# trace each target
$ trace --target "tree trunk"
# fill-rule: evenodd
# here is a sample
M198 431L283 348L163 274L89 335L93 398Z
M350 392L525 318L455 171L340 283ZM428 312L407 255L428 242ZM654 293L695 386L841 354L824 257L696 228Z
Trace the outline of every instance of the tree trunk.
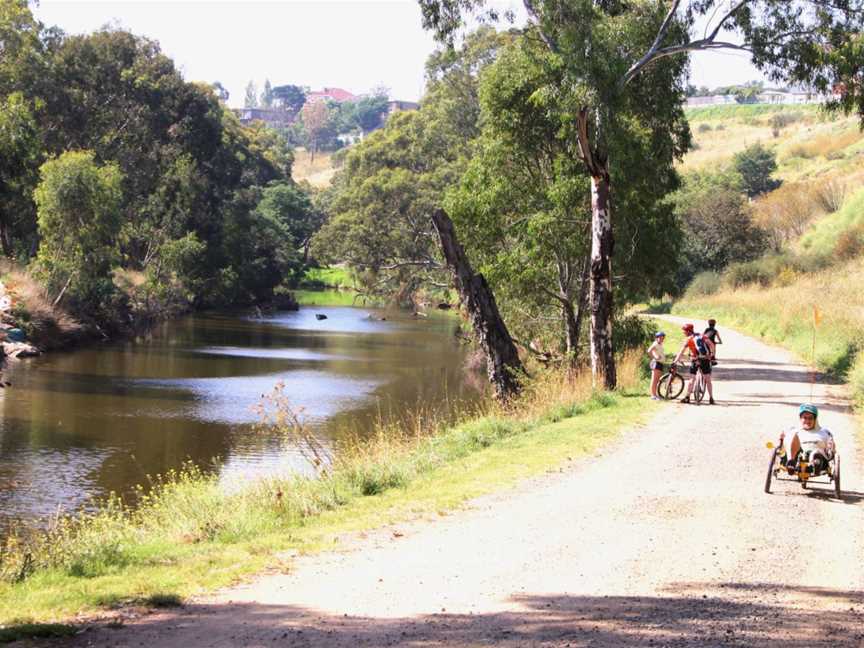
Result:
M580 283L578 301L576 311L576 317L575 328L577 339L581 334L582 327L585 315L588 305L588 300L589 294L588 289L590 281L590 257L586 256L580 278Z
M13 254L8 224L4 220L0 219L0 245L2 245L2 251L4 256L11 258Z
M475 333L487 359L487 373L495 391L496 399L507 400L520 392L519 378L525 373L514 343L499 312L492 292L483 276L474 272L456 236L452 221L443 209L436 209L432 215L432 220L440 238L445 259L453 275L455 286L459 293L461 302L468 312Z
M590 335L592 378L593 383L596 387L602 379L605 389L615 389L617 379L612 339L612 317L613 313L611 259L614 243L612 227L611 192L611 181L606 157L591 146L588 133L588 109L583 107L577 119L579 153L591 176L592 232L592 242L590 264L590 298L591 318ZM600 131L599 120L595 130Z
M590 297L591 316L590 339L592 366L592 379L595 386L602 380L605 389L615 389L617 382L616 369L612 341L612 320L613 306L611 260L614 242L611 219L610 181L608 172L596 177L592 176L592 235Z

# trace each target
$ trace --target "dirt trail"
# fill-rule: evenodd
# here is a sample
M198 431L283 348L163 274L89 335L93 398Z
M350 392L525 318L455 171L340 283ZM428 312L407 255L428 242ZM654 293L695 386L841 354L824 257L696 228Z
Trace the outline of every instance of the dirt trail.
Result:
M786 353L724 329L717 377L717 406L669 404L645 427L630 432L594 460L536 480L526 488L474 501L469 509L437 520L416 522L369 536L348 551L299 559L291 574L269 576L200 600L177 611L151 615L119 629L95 628L78 635L71 646L223 647L298 646L725 646L864 646L864 499L858 450L846 404L830 386L816 384L813 399L822 406L821 422L834 431L843 460L844 500L835 500L828 485L804 491L795 483L776 484L773 496L762 493L768 454L763 444L796 420L795 405L810 398L810 375Z

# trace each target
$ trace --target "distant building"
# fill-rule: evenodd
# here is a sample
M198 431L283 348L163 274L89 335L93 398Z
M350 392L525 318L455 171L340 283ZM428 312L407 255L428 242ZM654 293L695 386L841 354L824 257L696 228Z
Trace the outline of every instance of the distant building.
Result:
M419 110L420 104L416 102L406 101L392 100L387 102L387 115L403 111L410 111Z
M754 101L748 103L759 104L780 104L784 105L825 103L826 96L804 92L776 90L766 90L757 94ZM734 93L724 95L717 95L693 97L688 97L686 107L697 107L717 105L735 104L739 103Z
M241 123L246 125L254 121L260 121L273 128L283 128L291 125L296 119L296 115L284 110L276 109L252 108L240 108L233 111L238 117Z
M325 101L333 101L339 103L351 101L356 101L360 98L345 89L326 87L322 90L318 91L310 91L306 92L306 103L315 103Z

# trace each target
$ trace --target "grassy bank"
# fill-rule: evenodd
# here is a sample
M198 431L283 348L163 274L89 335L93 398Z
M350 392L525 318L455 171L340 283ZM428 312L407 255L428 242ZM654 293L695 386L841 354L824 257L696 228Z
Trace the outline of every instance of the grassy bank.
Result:
M860 289L864 278L864 258L860 258L814 273L789 277L783 286L750 285L733 289L722 289L712 294L696 294L691 290L672 309L672 313L717 318L721 332L723 325L733 327L789 349L802 359L837 377L848 380L859 403L864 406L864 353L859 353L864 347L864 292ZM818 309L815 350L813 346L814 322L814 307Z
M118 502L107 502L97 513L58 522L50 531L27 544L7 544L0 556L0 626L5 626L6 637L37 632L39 623L62 622L80 614L97 614L120 604L137 602L154 605L174 604L195 593L223 586L269 566L279 566L285 551L304 552L333 547L334 539L345 533L458 507L466 499L517 484L520 480L589 455L624 429L649 415L655 406L643 397L641 360L638 354L620 364L621 389L617 393L592 395L589 377L554 372L537 377L519 403L506 411L490 405L486 411L465 416L463 423L451 428L417 417L415 422L344 452L326 475L318 479L293 476L257 483L238 493L224 493L217 480L191 468L159 482L137 510L127 510Z

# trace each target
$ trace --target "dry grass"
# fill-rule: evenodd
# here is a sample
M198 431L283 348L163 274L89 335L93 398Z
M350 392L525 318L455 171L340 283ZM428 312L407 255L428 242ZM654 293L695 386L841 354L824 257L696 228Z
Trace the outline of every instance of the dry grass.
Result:
M15 324L24 328L32 341L38 346L52 346L67 338L74 338L82 332L81 324L60 307L54 307L46 296L42 287L27 271L4 260L0 265L0 276L13 303L9 312Z
M731 326L737 326L791 349L804 359L812 362L821 368L842 375L852 366L857 350L864 347L864 329L860 326L864 316L864 292L860 289L864 278L864 258L859 258L845 264L832 267L817 273L797 275L783 285L763 286L748 286L724 290L708 296L686 296L675 307L675 312L690 313L711 312ZM813 352L814 309L818 310L820 320L816 332L815 356Z
M314 155L314 159L310 152L302 148L295 149L295 158L293 166L292 175L293 179L298 182L305 181L309 182L313 187L325 187L329 185L336 170L332 165L332 154L328 152L319 152Z

